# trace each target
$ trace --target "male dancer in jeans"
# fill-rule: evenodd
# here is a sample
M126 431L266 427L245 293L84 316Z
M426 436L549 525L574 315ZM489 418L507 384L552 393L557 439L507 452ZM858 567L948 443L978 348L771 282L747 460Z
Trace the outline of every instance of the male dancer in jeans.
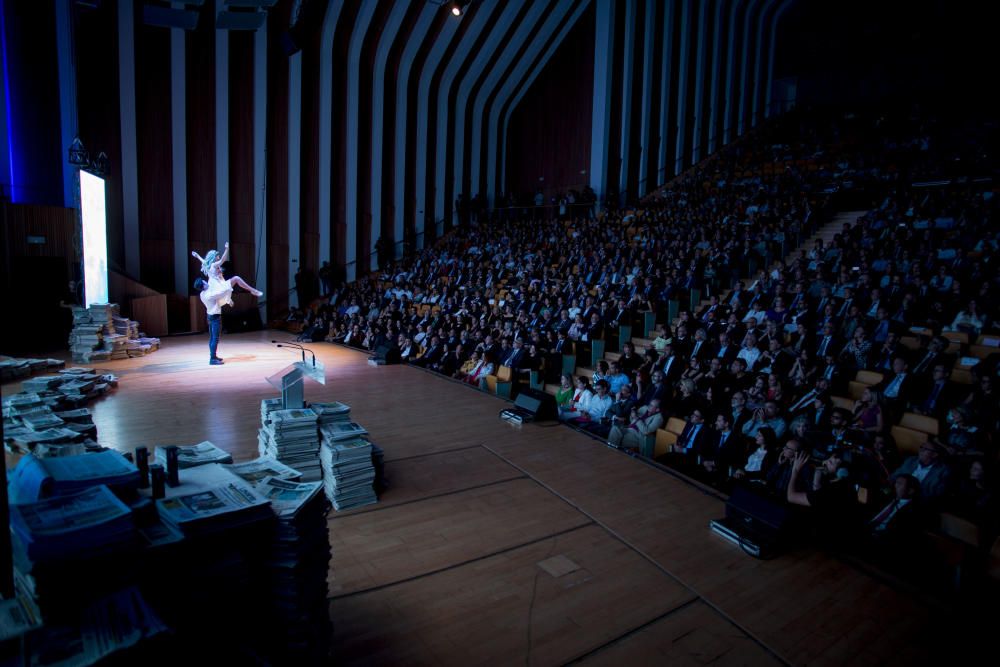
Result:
M221 300L212 296L207 290L208 282L202 278L198 278L194 283L194 287L200 291L200 297L206 308L207 312L207 318L210 337L209 341L210 359L210 365L221 365L225 362L217 356L217 349L221 332L221 315L222 305Z

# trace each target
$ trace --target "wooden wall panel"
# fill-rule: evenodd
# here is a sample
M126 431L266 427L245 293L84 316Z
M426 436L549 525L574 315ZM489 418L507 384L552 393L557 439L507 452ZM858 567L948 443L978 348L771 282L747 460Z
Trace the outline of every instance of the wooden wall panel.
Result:
M173 291L174 284L173 203L171 137L171 124L170 35L168 29L141 25L141 15L137 18L135 46L136 114L139 217L140 275L136 277L149 287L165 293Z
M288 3L279 3L268 14L268 44L267 63L268 95L266 188L268 285L260 288L267 294L269 317L276 317L287 309L289 288L288 243L288 93L289 57L282 45L280 37L287 28L290 8Z
M589 168L593 83L594 10L590 8L584 13L511 114L507 140L507 166L506 179L508 190L515 193L532 192L541 185L548 194L569 186L580 186L588 181L587 175L580 172Z
M202 8L197 30L185 32L186 80L186 122L188 255L192 249L203 256L210 249L217 248L216 225L215 110L215 58L214 51L215 29L215 11L213 2L207 2ZM197 267L189 270L189 275L197 275Z
M255 215L255 198L260 206L261 193L254 192L253 135L253 113L254 91L253 71L254 53L254 33L247 31L231 31L229 35L229 153L230 267L233 274L238 274L252 284L256 282L258 266L258 252L254 235Z

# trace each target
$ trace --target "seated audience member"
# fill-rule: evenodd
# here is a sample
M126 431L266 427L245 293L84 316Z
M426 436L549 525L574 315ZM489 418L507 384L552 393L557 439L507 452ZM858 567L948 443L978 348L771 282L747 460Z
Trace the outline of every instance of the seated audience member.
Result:
M663 426L663 416L660 410L659 400L654 398L647 405L640 407L633 407L628 417L628 423L615 424L611 426L608 436L608 444L628 450L638 450L646 436L655 434L657 430Z
M609 433L616 425L620 427L628 424L631 415L636 406L635 400L632 396L631 387L627 384L622 386L615 395L613 403L600 423L585 425L587 430L609 440Z
M919 481L911 475L901 474L895 478L893 486L893 495L890 501L875 514L867 523L867 535L870 549L874 551L873 556L890 564L898 563L900 559L911 558L915 548L921 538L924 520L920 496L921 487Z
M786 498L787 490L791 480L794 461L796 456L805 449L803 444L793 436L786 441L773 464L767 469L764 478L768 492L783 500ZM802 480L804 484L810 480Z
M881 396L878 390L866 386L862 391L862 398L855 402L852 425L856 429L869 433L876 433L886 431L881 406Z
M673 453L683 455L690 464L698 457L710 437L709 428L705 425L703 413L700 409L695 409L688 418L684 428L672 447Z
M771 466L777 439L774 430L765 425L758 429L753 437L754 445L742 466L736 469L733 475L734 479L759 480L763 480L767 469Z
M725 412L717 415L714 430L706 439L702 447L700 459L701 474L708 477L710 481L717 482L725 481L730 475L731 468L735 465L742 463L742 457L744 453L741 436L732 430L732 416Z
M780 410L777 404L773 401L766 401L762 407L755 410L750 420L746 422L741 432L748 438L755 438L759 430L765 427L770 428L776 438L782 437L787 429L787 424L780 414Z
M594 391L588 398L585 404L578 410L579 414L570 419L571 423L578 425L585 423L600 423L604 418L613 401L609 391L608 382L602 379L594 383Z
M943 420L947 413L948 409L958 403L958 391L954 383L949 380L947 370L944 364L940 363L935 365L932 371L932 379L930 385L911 394L911 408L919 414L933 417L939 420Z
M849 471L844 465L839 451L834 451L814 470L812 490L804 490L803 472L807 468L810 458L805 452L798 453L793 460L791 478L787 487L786 498L790 504L808 507L817 515L812 523L816 530L816 537L836 548L845 548L845 538L849 538L858 521L857 510L857 495Z
M573 377L570 374L564 373L560 375L560 387L556 393L556 402L559 409L570 407L575 393Z
M985 462L980 459L974 459L963 470L963 475L956 486L954 498L949 502L949 508L956 513L978 523L993 534L1000 525L1000 518L997 514L998 506L998 500L994 482Z
M617 395L622 387L630 385L630 377L622 371L620 364L616 361L610 362L610 370L607 378L610 390L613 395Z
M964 405L958 405L949 410L946 416L946 430L940 434L938 439L950 456L954 458L961 458L980 457L984 454L983 447L983 437L978 428L969 421L970 411Z
M558 417L560 421L567 421L581 416L585 411L590 399L593 395L588 378L584 376L577 376L574 381L575 389L572 398L567 406L559 408Z
M905 474L914 476L920 483L922 496L928 504L936 505L941 501L949 489L950 481L950 471L943 459L945 454L942 447L931 440L921 445L917 455L907 458L903 463L893 474L892 478Z

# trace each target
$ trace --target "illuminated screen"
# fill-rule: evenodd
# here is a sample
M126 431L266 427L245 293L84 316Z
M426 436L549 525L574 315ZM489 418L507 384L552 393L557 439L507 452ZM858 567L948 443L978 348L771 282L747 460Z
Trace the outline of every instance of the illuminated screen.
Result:
M105 180L81 170L80 175L83 248L84 268L85 305L97 303L107 303L109 299L108 290L107 238L106 227Z

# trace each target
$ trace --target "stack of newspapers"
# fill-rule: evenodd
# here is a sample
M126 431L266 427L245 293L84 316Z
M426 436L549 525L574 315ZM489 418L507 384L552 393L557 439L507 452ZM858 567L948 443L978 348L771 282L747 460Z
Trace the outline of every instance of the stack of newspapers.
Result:
M373 486L375 471L372 461L372 443L362 437L367 432L353 421L326 425L321 431L323 436L323 444L320 457L322 462L324 487L327 496L337 510L344 510L375 503L377 499Z
M233 462L232 455L216 446L209 441L204 441L196 445L190 446L182 446L178 448L178 467L182 469L191 468L212 463L229 464ZM157 446L154 451L154 457L157 462L167 467L167 456L164 447Z
M259 432L258 441L260 455L274 458L302 473L302 481L317 481L322 478L319 457L319 441L317 429L317 414L309 408L271 411Z
M115 360L145 355L159 349L160 339L147 337L139 331L139 322L120 317L118 304L92 304L88 307L73 306L73 328L69 337L70 348L74 361L81 362Z
M34 502L11 505L11 530L14 542L15 559L21 572L32 572L35 565L67 561L101 555L134 544L136 536L131 510L104 485L97 485L72 494L56 496Z
M54 359L16 358L0 355L0 381L5 382L30 376L34 373L54 370L66 366L64 361Z
M270 500L278 521L274 543L268 559L271 576L268 597L273 602L272 617L268 623L268 638L275 653L282 656L282 662L293 664L321 664L327 662L330 634L327 592L327 581L331 554L326 514L329 504L322 492L322 482L299 483L276 477L269 477L259 481L255 487L262 496Z
M115 490L133 489L139 484L140 474L137 467L116 450L106 450L101 452L49 458L40 458L30 454L22 458L10 474L8 492L12 503L34 502L47 497L75 494L93 486L102 485Z
M254 486L259 482L268 478L273 477L278 479L296 482L301 479L301 473L272 458L262 457L253 460L225 466L228 471L238 476Z
M261 424L264 425L268 423L270 419L270 413L274 411L283 409L283 399L279 397L277 398L273 398L263 399L261 402Z
M4 443L13 450L23 453L30 451L38 455L58 456L79 453L96 448L96 428L89 410L82 408L73 409L74 403L59 391L45 390L36 392L22 392L3 399Z

